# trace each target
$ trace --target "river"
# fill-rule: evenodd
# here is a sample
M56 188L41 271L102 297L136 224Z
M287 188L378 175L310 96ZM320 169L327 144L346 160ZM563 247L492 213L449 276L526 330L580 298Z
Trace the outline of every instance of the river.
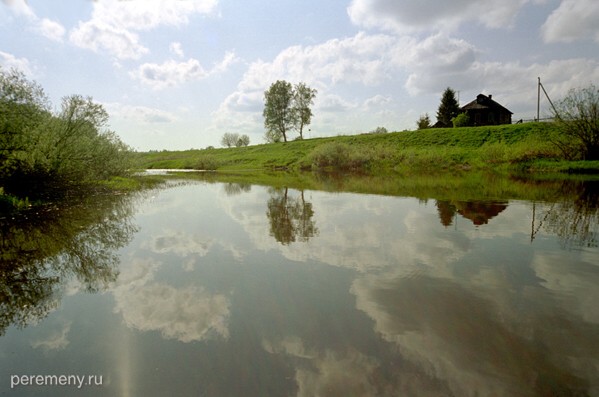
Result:
M0 282L0 391L7 396L556 396L599 396L599 251L598 246L599 192L596 182L498 181L495 190L470 191L466 185L401 181L392 186L355 181L348 187L334 179L309 187L197 180L173 180L161 188L130 195L97 197L68 206L51 206L35 213L0 220L2 256Z

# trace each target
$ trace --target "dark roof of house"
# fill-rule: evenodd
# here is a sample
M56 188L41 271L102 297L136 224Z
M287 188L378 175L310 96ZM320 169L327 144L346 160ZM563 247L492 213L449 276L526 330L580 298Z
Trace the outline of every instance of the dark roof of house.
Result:
M509 110L493 100L491 95L487 96L482 94L479 94L476 99L460 108L464 111L467 110L479 110L492 108L496 109L500 109L509 113L512 114L514 113Z

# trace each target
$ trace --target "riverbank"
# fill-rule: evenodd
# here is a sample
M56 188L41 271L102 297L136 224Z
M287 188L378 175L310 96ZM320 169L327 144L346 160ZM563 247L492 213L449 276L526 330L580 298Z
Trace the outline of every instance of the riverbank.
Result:
M41 192L37 195L33 197L26 196L22 197L5 192L0 186L0 218L11 214L58 203L63 203L74 200L76 201L87 197L103 195L122 195L145 189L150 189L164 182L166 178L155 175L130 175L128 176L116 176L105 179L87 183L73 188L61 188L59 192Z
M229 148L177 151L144 152L134 154L136 167L144 169L160 168L181 169L197 169L227 171L304 170L349 171L370 173L422 171L471 170L518 171L570 173L599 173L599 162L577 162L565 161L561 153L550 141L551 137L558 132L554 123L527 123L509 125L437 129L308 139L284 143L264 144L238 148Z

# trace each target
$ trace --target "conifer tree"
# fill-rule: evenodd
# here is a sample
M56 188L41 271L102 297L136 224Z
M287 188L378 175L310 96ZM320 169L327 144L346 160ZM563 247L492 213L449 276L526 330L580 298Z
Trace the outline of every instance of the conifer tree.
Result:
M437 113L437 120L448 126L452 126L452 119L458 115L460 107L458 102L456 98L455 91L449 87L444 91L442 96L440 104Z

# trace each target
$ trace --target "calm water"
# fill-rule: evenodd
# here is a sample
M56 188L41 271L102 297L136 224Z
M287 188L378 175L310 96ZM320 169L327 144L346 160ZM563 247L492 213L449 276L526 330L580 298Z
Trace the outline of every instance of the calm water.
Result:
M533 201L496 197L491 200L435 199L274 188L226 183L189 182L131 197L102 198L67 209L54 208L16 220L1 219L2 271L0 278L0 395L14 396L599 396L599 269L597 193L585 186L551 200ZM70 375L86 376L82 384L41 386L30 375L53 375L42 382L63 381Z

